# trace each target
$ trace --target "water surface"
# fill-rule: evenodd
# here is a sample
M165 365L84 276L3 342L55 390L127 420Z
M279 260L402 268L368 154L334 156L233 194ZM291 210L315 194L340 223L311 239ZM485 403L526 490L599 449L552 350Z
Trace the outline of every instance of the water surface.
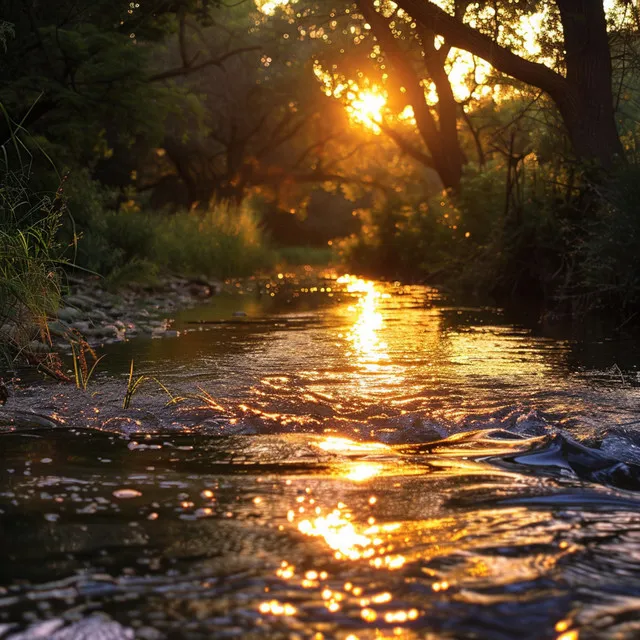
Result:
M284 277L254 283L176 318L176 337L109 346L101 372L85 392L50 383L27 388L12 399L12 411L34 411L55 421L56 427L44 428L6 419L0 434L0 638L107 638L479 638L635 638L640 636L640 447L635 342L557 340L508 322L498 309L453 307L434 290L349 279ZM122 408L131 358L137 374L149 376L126 410Z

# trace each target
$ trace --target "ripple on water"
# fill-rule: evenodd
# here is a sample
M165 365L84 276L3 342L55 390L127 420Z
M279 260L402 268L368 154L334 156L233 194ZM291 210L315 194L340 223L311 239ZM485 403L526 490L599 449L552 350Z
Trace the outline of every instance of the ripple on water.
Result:
M349 278L324 282L323 296L304 283L286 282L263 310L252 301L247 319L225 323L214 306L198 310L205 325L186 316L177 338L111 346L113 373L100 375L91 394L49 385L15 394L0 435L0 541L5 555L0 567L0 638L164 637L349 638L557 638L638 637L636 613L640 596L640 520L638 516L637 389L622 366L623 383L601 373L590 376L572 360L584 350L570 341L554 341L510 325L495 310L445 307L431 291L418 287L385 286ZM122 408L130 356L147 379L127 410ZM27 410L55 421L56 427L24 428ZM152 378L165 383L171 397Z

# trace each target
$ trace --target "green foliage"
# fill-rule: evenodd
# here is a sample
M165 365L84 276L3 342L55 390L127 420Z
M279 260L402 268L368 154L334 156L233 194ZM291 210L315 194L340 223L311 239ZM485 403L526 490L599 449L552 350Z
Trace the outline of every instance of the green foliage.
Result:
M454 210L445 195L409 205L399 199L393 199L368 209L359 210L363 231L337 243L339 254L351 269L374 276L382 275L404 279L423 278L439 272L445 268L455 270L455 264L469 242L454 228Z
M29 358L34 355L30 350L30 343L37 338L48 339L46 319L56 313L59 302L61 283L60 279L61 251L56 237L64 210L64 201L59 195L35 191L32 186L31 157L25 143L26 134L18 130L12 131L10 143L0 147L0 348L8 359L18 356Z
M112 285L124 282L152 282L161 270L188 275L206 275L219 278L248 275L259 269L273 264L275 256L268 248L257 217L247 204L235 206L224 203L212 206L206 211L182 211L174 214L145 212L125 207L119 210L85 209L83 220L75 219L75 228L80 236L76 258L78 265L106 276ZM95 203L98 208L102 204L98 193Z
M7 47L0 70L0 100L41 142L60 166L95 168L97 164L110 158L116 147L131 150L134 144L158 144L164 135L166 119L170 113L177 120L191 98L177 86L151 81L151 58L162 39L176 30L176 12L210 3L149 1L141 3L113 2L105 0L62 0L44 3L30 1L9 2L0 25L0 46ZM7 130L0 125L0 145L8 136ZM3 25L12 24L11 31Z
M236 206L226 203L212 205L206 212L194 211L162 216L146 215L149 228L153 237L152 260L164 268L187 274L204 274L220 278L249 275L258 269L268 267L273 263L274 255L267 248L257 217L247 204Z
M566 293L580 310L599 309L619 309L626 318L638 309L640 302L640 264L638 260L638 252L640 245L640 218L639 214L640 192L640 166L632 165L620 170L608 188L598 192L599 206L592 220L587 224L585 236L576 251L576 275L573 285Z
M517 177L511 176L512 184L507 198L507 169L497 161L483 171L471 170L464 176L460 193L455 195L444 192L410 206L398 200L361 212L362 232L340 243L342 257L352 269L370 274L409 279L419 278L478 295L490 293L503 300L517 294L540 300L547 299L565 276L571 248L572 229L571 216L578 204L570 199L566 176L558 175L552 167L540 165L532 158L525 162Z

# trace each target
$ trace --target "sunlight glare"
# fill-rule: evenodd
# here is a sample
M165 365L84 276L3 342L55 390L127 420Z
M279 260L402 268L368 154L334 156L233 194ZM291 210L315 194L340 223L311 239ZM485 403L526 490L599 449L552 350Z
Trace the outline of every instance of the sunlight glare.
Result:
M382 471L383 467L381 464L364 463L357 463L347 470L345 477L356 482L362 482L377 476Z
M267 16L271 16L275 15L277 9L286 7L290 4L292 4L292 0L255 0L256 8L262 13Z
M389 447L383 443L371 442L359 442L351 440L347 438L328 436L323 441L316 445L320 448L326 451L350 454L354 453L357 454L383 453L390 451Z
M383 117L383 110L387 101L386 97L377 85L373 85L370 89L362 90L355 92L348 92L354 96L347 105L346 109L350 116L353 122L360 124L372 130L374 133L379 134L381 130L379 125Z
M351 515L346 509L346 505L341 504L340 508L336 508L326 515L319 515L312 519L304 519L297 523L297 528L302 534L312 537L320 537L334 552L334 558L355 561L363 559L369 560L369 564L375 568L385 568L391 570L400 569L406 562L405 557L399 554L388 554L384 544L390 533L394 532L402 526L398 523L390 523L382 525L364 525L354 524L350 519Z

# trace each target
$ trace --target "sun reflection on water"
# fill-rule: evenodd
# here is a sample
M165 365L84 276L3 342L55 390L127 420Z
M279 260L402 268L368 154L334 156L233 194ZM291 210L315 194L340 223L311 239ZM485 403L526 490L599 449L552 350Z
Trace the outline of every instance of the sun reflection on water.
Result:
M378 371L380 362L389 359L386 343L380 339L379 333L384 325L383 318L378 308L382 293L377 290L374 282L347 275L338 278L338 283L346 285L347 292L354 294L360 294L357 304L349 307L349 311L356 313L356 319L347 337L354 347L360 365L370 371Z
M322 543L328 553L328 563L362 563L375 571L396 572L402 569L408 560L396 547L403 535L403 522L377 522L375 516L380 498L372 492L356 493L357 497L345 498L329 506L308 487L296 494L287 512L287 521L296 532ZM293 586L314 592L328 614L353 615L376 630L376 637L386 637L377 626L393 627L393 637L410 637L403 626L418 619L421 614L418 608L396 600L392 593L368 582L361 585L356 581L338 582L332 570L301 568L283 559L276 573L277 577ZM403 469L380 458L375 461L361 460L361 456L386 456L392 454L392 448L381 443L352 441L346 438L329 436L314 444L325 451L346 456L338 476L344 482L353 482L357 487L389 472L403 474ZM257 606L261 614L273 616L295 616L303 613L296 602L286 602L271 596Z
M344 437L328 436L316 445L320 448L326 451L343 453L344 454L354 454L387 453L391 451L390 447L382 443L376 442L357 442Z
M365 481L377 476L383 469L383 465L374 463L368 463L365 462L361 463L357 463L350 467L344 477L357 482Z

